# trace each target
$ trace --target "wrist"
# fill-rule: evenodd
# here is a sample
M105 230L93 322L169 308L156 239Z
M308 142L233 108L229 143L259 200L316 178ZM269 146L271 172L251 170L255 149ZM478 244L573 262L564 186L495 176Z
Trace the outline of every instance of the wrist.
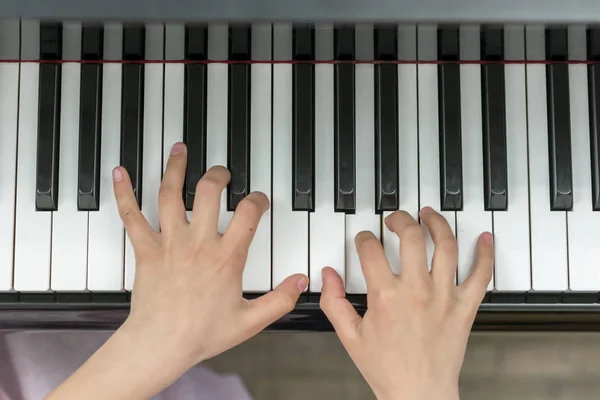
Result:
M454 389L450 388L446 389L441 385L428 385L427 387L417 388L412 388L409 386L398 387L381 392L382 393L375 392L376 398L379 400L459 400L459 395L458 388Z
M176 335L163 335L155 330L147 329L143 326L126 321L115 333L113 337L116 343L116 346L122 349L132 361L139 360L137 367L144 369L146 373L160 371L160 376L173 375L178 376L202 360L195 359L180 345L181 341L176 338Z

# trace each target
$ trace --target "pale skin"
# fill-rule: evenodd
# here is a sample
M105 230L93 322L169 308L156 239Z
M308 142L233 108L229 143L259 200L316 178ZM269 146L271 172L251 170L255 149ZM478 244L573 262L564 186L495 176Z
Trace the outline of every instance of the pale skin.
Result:
M242 298L242 275L248 250L261 217L270 205L263 193L252 193L240 203L227 230L221 233L217 228L221 193L229 182L230 174L223 166L209 169L198 184L192 220L188 222L181 196L185 173L187 155L185 145L177 143L173 147L163 179L159 195L160 233L153 230L137 207L127 172L121 167L114 168L114 191L120 214L135 251L136 273L130 316L102 347L70 377L50 394L46 399L148 399L173 383L190 368L249 339L292 310L299 296L307 288L308 278L301 274L290 276L274 290L251 302ZM368 288L368 310L362 319L346 299L342 280L332 267L323 268L322 309L331 322L342 343L379 400L413 399L432 400L459 399L458 379L464 358L469 332L492 275L494 253L491 233L485 232L479 238L471 276L458 287L454 282L458 251L453 233L445 219L428 206L420 211L420 218L428 228L435 244L435 252L429 273L423 232L417 221L404 211L396 211L385 220L386 227L400 237L402 268L400 275L393 274L380 243L371 232L361 232L356 237L355 242Z

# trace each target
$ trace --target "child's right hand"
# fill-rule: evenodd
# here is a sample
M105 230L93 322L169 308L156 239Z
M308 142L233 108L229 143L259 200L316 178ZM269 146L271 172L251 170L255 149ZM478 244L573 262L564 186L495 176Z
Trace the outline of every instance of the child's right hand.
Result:
M458 251L455 237L446 220L427 206L419 214L429 230L436 247L430 273L428 269L425 242L421 226L406 212L398 211L386 218L386 226L400 237L402 270L398 277L393 274L380 243L371 232L362 232L357 235L355 242L368 288L368 310L362 319L346 299L342 280L332 268L324 268L321 307L332 323L344 346L379 400L411 399L420 400L459 399L458 380L471 327L492 275L494 252L491 233L486 232L479 237L472 275L458 287L454 282L458 258Z

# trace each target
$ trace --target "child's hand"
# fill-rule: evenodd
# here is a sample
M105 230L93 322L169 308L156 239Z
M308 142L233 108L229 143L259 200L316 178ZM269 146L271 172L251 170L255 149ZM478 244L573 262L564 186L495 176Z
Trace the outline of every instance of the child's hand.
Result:
M173 378L195 364L229 349L251 337L293 309L299 296L308 284L308 278L300 274L289 277L273 291L256 300L248 301L242 298L242 275L249 247L262 215L269 208L269 201L264 194L256 192L249 195L239 204L227 230L222 234L217 230L221 195L231 178L228 170L222 167L214 167L208 170L197 185L192 221L188 222L182 198L187 156L185 146L180 142L174 146L163 179L159 194L160 234L151 228L137 206L129 178L124 168L116 168L114 174L114 189L120 213L135 251L136 273L130 315L122 329L133 331L148 348L171 354L174 362L179 362Z
M331 321L344 346L379 399L428 400L458 399L458 379L464 358L470 329L491 277L494 257L491 233L486 232L479 237L473 272L469 279L458 287L454 284L458 257L457 243L446 220L430 208L421 210L421 218L428 227L435 245L431 274L428 270L426 251L422 228L408 213L401 211L395 212L386 219L386 226L400 237L402 268L399 277L393 274L380 243L373 234L364 231L357 236L355 242L368 288L368 310L362 319L344 297L344 287L340 278L332 268L323 269L323 289L321 307Z

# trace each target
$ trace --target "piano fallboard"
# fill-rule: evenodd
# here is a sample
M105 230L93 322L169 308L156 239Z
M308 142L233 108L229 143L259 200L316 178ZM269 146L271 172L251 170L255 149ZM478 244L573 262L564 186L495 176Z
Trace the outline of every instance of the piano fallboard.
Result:
M516 22L538 22L543 23L564 22L596 22L600 16L600 2L589 0L506 0L500 1L484 0L374 0L368 1L356 0L145 0L0 0L0 18L21 18L97 20L180 21L245 21L293 21L374 22L431 22L438 23L459 22L463 23L474 22L480 23L497 22L505 23Z
M127 292L113 292L111 293L10 293L0 294L0 330L114 330L124 322L129 313L131 294ZM513 293L496 293L490 292L481 304L473 327L473 331L600 331L600 304L599 293L553 293L547 292ZM294 310L267 328L268 331L332 331L333 328L319 307L319 294L307 294L301 296ZM362 316L367 308L365 295L347 295L352 304ZM259 296L259 294L246 294L245 297L249 299Z

